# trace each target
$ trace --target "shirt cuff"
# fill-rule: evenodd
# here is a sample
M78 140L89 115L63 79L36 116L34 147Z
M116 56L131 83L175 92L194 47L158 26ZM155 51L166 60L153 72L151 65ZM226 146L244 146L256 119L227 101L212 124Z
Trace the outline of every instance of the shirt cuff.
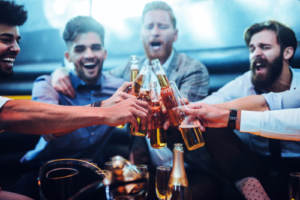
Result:
M282 95L277 94L273 93L269 93L265 94L262 94L264 97L268 105L270 110L277 110L282 109Z
M241 111L240 128L240 132L254 132L258 133L260 131L261 127L261 123L263 116L263 112L247 111Z

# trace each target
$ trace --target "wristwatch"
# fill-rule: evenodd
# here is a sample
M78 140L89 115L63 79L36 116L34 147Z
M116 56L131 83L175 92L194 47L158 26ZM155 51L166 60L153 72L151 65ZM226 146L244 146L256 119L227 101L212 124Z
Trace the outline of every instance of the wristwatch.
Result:
M237 110L235 109L230 109L229 118L227 127L233 129L237 128L236 127L237 114Z

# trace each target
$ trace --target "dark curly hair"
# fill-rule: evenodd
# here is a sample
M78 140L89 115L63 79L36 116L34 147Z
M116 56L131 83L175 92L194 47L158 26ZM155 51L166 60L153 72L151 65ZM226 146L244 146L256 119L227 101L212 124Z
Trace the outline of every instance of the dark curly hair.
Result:
M0 0L0 24L5 24L11 26L20 26L24 24L27 19L27 11L25 10L23 5L18 5L16 4L12 1Z
M86 16L77 16L68 21L68 22L65 27L63 34L63 38L67 45L75 40L75 39L78 35L79 34L90 32L94 32L98 34L101 39L103 46L104 44L104 29L102 25L94 19L92 17Z

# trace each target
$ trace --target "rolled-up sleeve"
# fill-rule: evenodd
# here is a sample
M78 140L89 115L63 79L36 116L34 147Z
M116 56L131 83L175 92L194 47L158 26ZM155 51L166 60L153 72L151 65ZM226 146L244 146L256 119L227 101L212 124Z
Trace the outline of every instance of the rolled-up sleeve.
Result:
M293 108L300 108L300 89L291 89L291 90L283 92L277 93L273 93L273 92L265 94L263 94L264 97L271 111L272 110L286 109Z

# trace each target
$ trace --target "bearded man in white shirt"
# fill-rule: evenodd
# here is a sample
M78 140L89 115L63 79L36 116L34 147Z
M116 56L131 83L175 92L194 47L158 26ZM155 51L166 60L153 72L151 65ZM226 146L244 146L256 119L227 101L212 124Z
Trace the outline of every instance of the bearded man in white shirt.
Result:
M204 135L206 140L207 148L221 170L222 174L227 177L233 182L237 182L245 177L252 176L257 177L263 184L272 199L287 199L287 172L297 164L297 157L300 157L300 143L296 142L270 140L266 138L251 134L238 133L234 134L230 128L218 129L207 128ZM238 98L271 92L281 92L289 90L293 90L300 87L300 74L299 70L291 68L290 62L294 55L297 45L295 34L290 28L276 21L268 21L252 25L252 26L246 30L244 38L249 49L250 70L227 84L216 92L209 96L199 103L192 104L193 107L201 106L202 103L214 104L227 102ZM282 159L296 160L292 166L289 164L283 164ZM237 112L232 110L230 119L235 119ZM234 124L233 120L229 120L229 127L234 128Z

